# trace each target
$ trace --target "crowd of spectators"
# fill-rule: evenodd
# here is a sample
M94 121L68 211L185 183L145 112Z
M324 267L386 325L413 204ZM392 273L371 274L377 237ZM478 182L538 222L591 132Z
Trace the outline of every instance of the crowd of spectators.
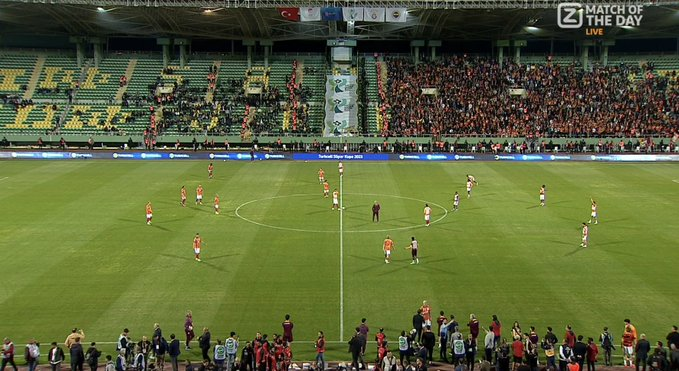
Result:
M361 370L373 367L375 371L425 371L435 363L451 363L456 371L473 371L477 366L483 371L585 371L596 371L597 366L614 366L614 354L621 354L624 366L635 367L637 371L679 371L679 329L674 325L665 338L653 342L628 319L622 320L620 337L616 338L609 327L602 327L602 331L586 336L580 334L570 325L564 326L563 337L549 326L542 337L534 325L523 329L518 321L514 321L511 328L504 327L497 315L492 315L485 324L473 314L460 319L441 310L437 318L425 300L407 325L408 329L389 334L381 327L372 334L365 317L360 321L347 344L351 359L331 367L338 370ZM285 316L280 333L270 337L258 331L250 342L243 340L233 331L224 339L215 338L208 327L203 327L197 339L193 316L189 310L185 318L183 336L164 333L159 323L154 323L152 332L134 339L126 327L116 339L115 352L102 357L103 353L93 341L85 351L85 334L82 329L74 328L61 346L54 341L46 354L41 354L40 343L31 338L25 346L23 355L30 371L35 371L43 355L53 371L60 370L68 354L71 371L82 371L84 363L96 371L102 358L106 358L106 371L178 370L180 360L186 360L185 371L286 371L299 368L298 363L293 363L294 325L289 314ZM310 370L324 370L329 368L325 358L327 342L322 330L313 342L316 356L313 363L303 363ZM19 353L11 339L5 337L2 348L2 370L9 364L16 370L15 354ZM199 362L194 366L190 359L195 339L200 350ZM181 354L184 349L190 356Z
M524 65L507 60L501 65L496 60L482 57L454 56L435 61L427 61L417 64L408 59L391 59L387 61L388 73L388 90L384 97L388 104L390 120L382 135L387 136L446 135L492 135L505 137L542 136L630 136L660 134L667 135L679 131L679 78L676 74L656 75L651 67L619 65L607 67L596 66L589 71L578 68L574 65L562 66L550 64ZM433 94L423 94L423 88L437 89ZM525 90L524 97L520 92L510 93L511 88Z
M309 120L309 109L308 100L312 95L311 91L297 79L298 62L294 59L292 66L292 70L291 74L286 80L288 81L286 85L288 96L285 106L285 110L290 113L290 117L291 125L287 125L282 128L284 132L301 133L305 133L309 131L308 118ZM316 70L314 67L304 67L305 74Z

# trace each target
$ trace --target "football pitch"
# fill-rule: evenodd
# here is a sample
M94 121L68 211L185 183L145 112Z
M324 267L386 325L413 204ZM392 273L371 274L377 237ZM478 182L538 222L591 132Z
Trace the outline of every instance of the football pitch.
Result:
M603 325L611 328L617 340L622 334L623 318L629 318L651 341L662 340L676 320L679 298L676 294L679 224L679 166L671 164L533 163L346 163L341 190L343 212L331 210L331 198L324 198L316 171L323 166L332 190L340 187L336 163L268 162L215 162L215 179L207 178L207 162L97 161L0 161L0 254L3 282L0 288L2 315L1 334L22 345L33 336L44 344L63 340L74 326L85 330L87 342L107 343L109 353L123 328L128 327L133 341L152 334L154 322L159 322L166 338L173 332L182 340L184 313L192 309L196 328L209 327L214 340L234 331L247 341L258 331L269 334L280 333L284 314L290 313L295 326L294 360L313 360L312 343L321 329L330 341L327 359L349 359L346 343L362 317L367 317L371 337L382 326L393 345L401 330L412 328L411 317L426 299L435 313L455 314L462 327L473 312L487 328L492 314L498 314L507 335L515 319L527 330L533 324L541 336L552 326L560 340L568 323L578 335L597 337ZM589 219L590 197L598 201L600 224L590 226L590 247L580 248L581 224ZM389 234L396 244L392 264L385 264L381 242ZM420 243L420 264L413 266L406 247L413 235ZM202 262L193 261L192 238L198 231L204 239ZM479 183L468 200L465 189L465 174L473 174ZM145 224L144 205L151 200L155 212L151 227ZM381 204L381 222L371 222L371 206L375 200ZM204 205L195 205L193 195L199 183L205 190ZM432 226L424 227L423 209L426 202L432 207ZM539 207L538 190L545 183L547 191L547 207ZM211 204L215 194L221 196L221 215L215 215ZM451 212L454 191L461 192L460 210ZM180 186L188 188L187 208L180 205ZM192 354L181 358L199 358L197 343ZM367 359L375 358L373 346Z

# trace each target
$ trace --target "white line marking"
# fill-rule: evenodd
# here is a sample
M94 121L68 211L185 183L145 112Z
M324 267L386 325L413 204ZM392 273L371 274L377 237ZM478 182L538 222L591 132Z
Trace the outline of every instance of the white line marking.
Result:
M671 181L674 181L672 182L679 183L679 179L675 179Z
M344 284L343 280L344 276L343 271L343 214L344 210L343 205L343 177L344 176L340 175L339 183L340 193L339 204L340 208L339 223L339 232L340 266L340 294L340 342L344 341L343 340L344 328L344 303L343 299L344 295Z
M259 202L283 198L296 197L319 197L315 194L291 194L289 195L274 196L260 199L250 200L238 206L235 211L235 215L239 218L245 221L260 226L280 230L298 232L321 233L338 233L338 230L320 230L285 227L262 223L245 217L240 214L240 210L247 205ZM386 197L390 197L427 203L443 210L444 214L440 217L432 221L431 224L435 224L448 216L448 210L439 204L429 201L410 197L393 195L369 193L347 193L347 195ZM424 228L425 224L418 224L416 225L383 229L359 230L343 230L343 233L378 233ZM339 195L342 199L342 194Z
M9 178L10 177L2 177L1 179L0 177L0 181L2 181Z

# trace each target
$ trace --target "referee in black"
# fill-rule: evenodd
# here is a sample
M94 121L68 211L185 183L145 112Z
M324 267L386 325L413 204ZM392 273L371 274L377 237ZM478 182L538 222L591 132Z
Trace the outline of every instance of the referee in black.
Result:
M380 214L380 208L381 210L380 204L376 201L374 201L374 203L372 207L372 221L375 222L379 222Z

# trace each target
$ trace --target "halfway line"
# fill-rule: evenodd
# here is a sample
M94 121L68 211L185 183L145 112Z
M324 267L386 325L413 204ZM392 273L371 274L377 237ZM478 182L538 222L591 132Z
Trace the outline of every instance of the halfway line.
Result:
M340 267L339 271L340 273L340 342L344 341L343 340L344 326L344 303L343 298L344 294L343 271L343 213L344 209L343 204L343 175L340 173L339 186L339 241L340 263Z

